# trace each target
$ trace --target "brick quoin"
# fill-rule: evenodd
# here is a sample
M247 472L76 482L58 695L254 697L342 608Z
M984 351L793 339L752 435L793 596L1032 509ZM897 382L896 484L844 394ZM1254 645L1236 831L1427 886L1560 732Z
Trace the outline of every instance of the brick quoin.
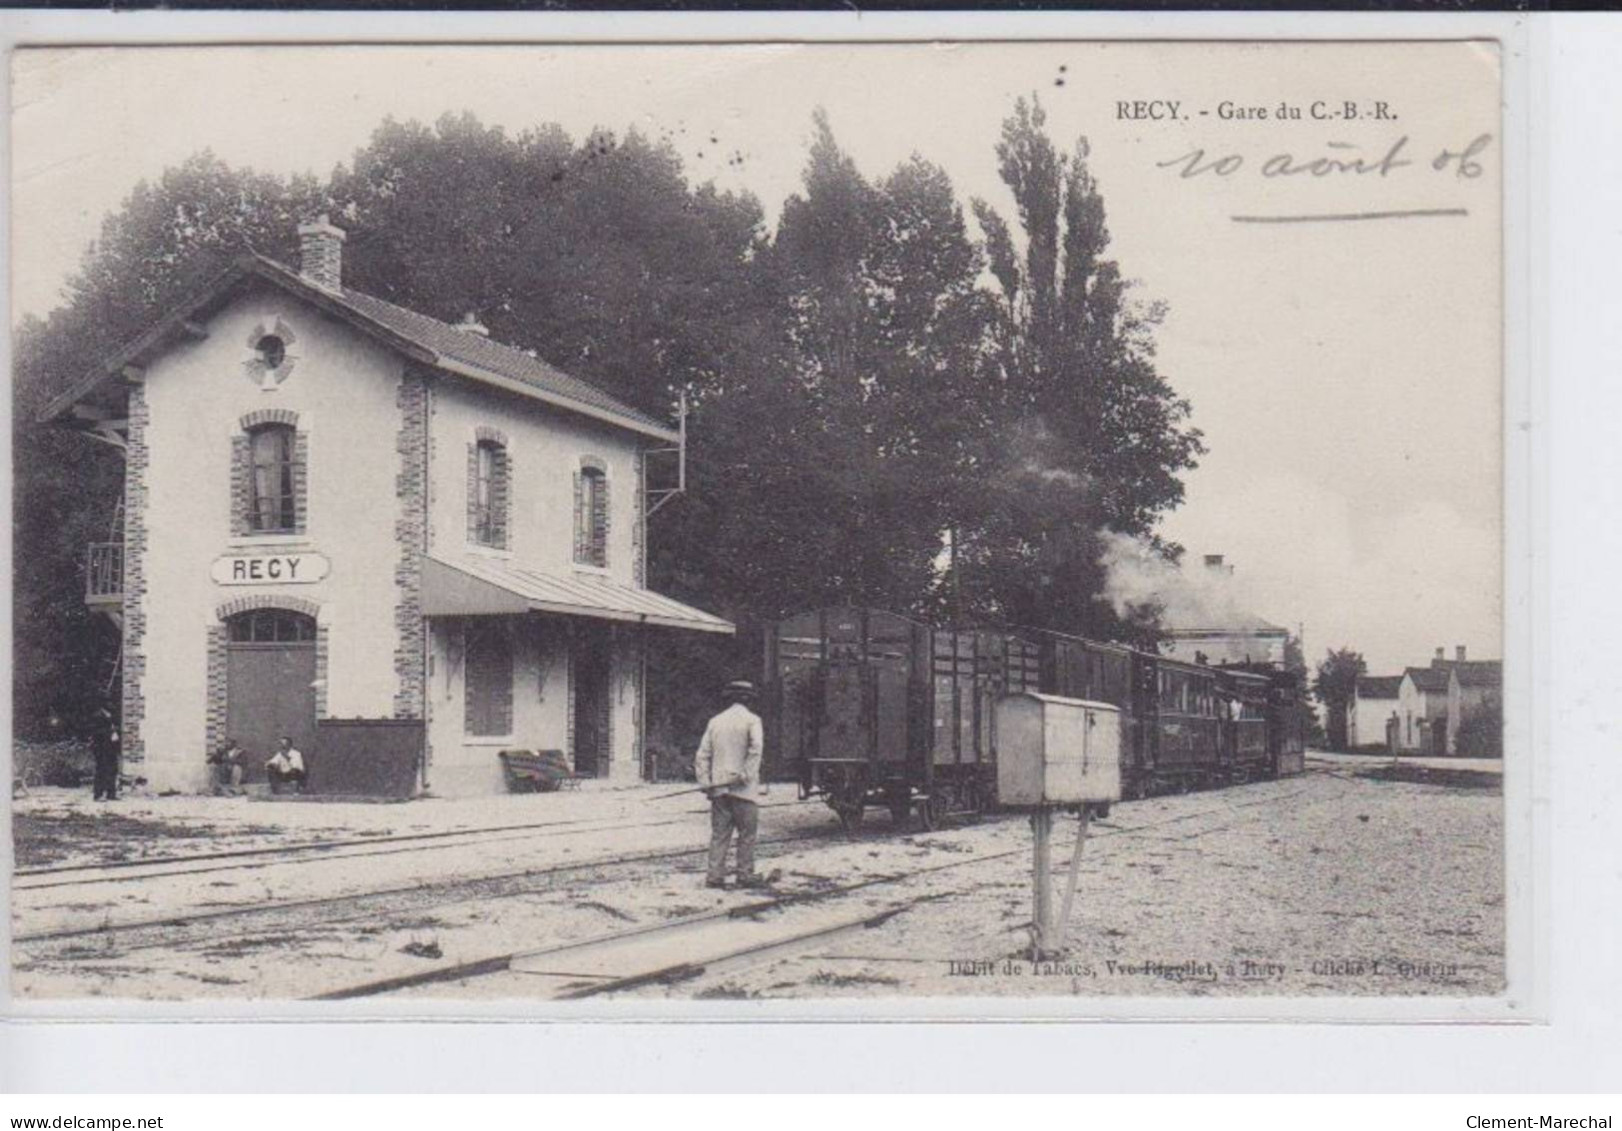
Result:
M148 544L147 508L150 455L147 432L151 419L143 384L134 381L129 386L125 474L125 547L123 611L123 657L121 734L124 765L140 765L145 756L142 728L144 717L143 683L146 666L144 643L146 624L145 602L146 586L144 565Z
M400 414L397 449L401 459L395 485L399 506L395 527L398 556L394 573L396 645L393 662L398 686L394 698L394 717L402 719L424 718L426 682L424 654L425 627L421 598L421 555L428 549L428 438L429 388L425 375L410 369L402 376L396 395Z
M228 709L227 646L228 630L223 622L207 627L207 703L205 715L205 750L211 752L219 748L226 736L227 713Z

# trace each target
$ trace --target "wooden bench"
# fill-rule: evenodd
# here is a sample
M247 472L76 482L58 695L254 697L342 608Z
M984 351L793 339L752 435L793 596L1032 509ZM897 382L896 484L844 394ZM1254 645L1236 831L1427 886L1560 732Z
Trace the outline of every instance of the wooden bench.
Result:
M563 752L559 750L544 750L537 752L526 750L503 750L498 755L502 765L504 778L509 792L553 792L562 789L577 789L581 779L571 769Z

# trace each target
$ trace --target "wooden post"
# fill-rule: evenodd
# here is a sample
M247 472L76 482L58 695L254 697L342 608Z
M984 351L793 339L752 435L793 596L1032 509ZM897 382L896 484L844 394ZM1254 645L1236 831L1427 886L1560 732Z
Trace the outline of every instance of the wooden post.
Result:
M1062 950L1068 931L1077 884L1082 851L1086 840L1091 814L1087 807L1083 806L1079 820L1078 835L1068 872L1066 891L1052 943L1055 950Z
M1047 805L1034 810L1030 818L1034 835L1033 878L1033 961L1040 961L1045 955L1052 925L1051 920L1051 837L1053 822L1053 809Z

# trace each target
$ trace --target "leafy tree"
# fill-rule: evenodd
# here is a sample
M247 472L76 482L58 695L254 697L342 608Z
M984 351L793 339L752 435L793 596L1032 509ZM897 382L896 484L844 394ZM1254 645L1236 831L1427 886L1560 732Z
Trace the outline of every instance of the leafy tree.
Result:
M922 612L936 595L941 538L952 500L964 482L963 446L989 309L976 283L982 266L947 176L916 156L879 182L869 182L839 147L825 116L818 114L801 191L786 202L774 240L752 263L751 285L770 300L748 359L696 405L690 464L694 493L670 522L682 531L660 553L681 554L680 570L700 573L712 596L740 615L770 619L790 611L842 599Z
M1345 647L1327 652L1324 660L1319 663L1312 686L1313 694L1325 705L1328 745L1331 750L1345 751L1348 744L1348 713L1355 699L1357 679L1366 672L1366 664L1361 654Z
M434 127L388 121L331 181L332 210L349 231L345 274L355 287L448 321L474 311L496 340L535 350L547 361L589 380L661 419L671 416L679 389L715 389L732 367L746 363L739 346L763 299L746 270L763 240L760 206L753 198L688 186L675 151L632 132L621 139L602 129L576 143L556 124L539 127L512 137L465 114L444 116Z
M1503 757L1503 718L1501 697L1497 694L1488 694L1476 709L1465 714L1460 724L1457 739L1457 750L1460 755L1472 757Z
M1067 155L1059 153L1046 132L1046 114L1035 98L1018 101L996 147L1000 176L1013 197L1017 229L984 200L973 201L999 297L990 383L997 391L997 430L979 458L983 478L990 486L963 517L976 605L1019 621L1109 635L1131 635L1099 595L1103 587L1099 533L1102 529L1142 537L1172 556L1176 549L1153 538L1157 518L1182 501L1181 475L1204 450L1199 432L1186 424L1191 409L1156 368L1154 332L1166 313L1162 304L1133 303L1119 264L1107 256L1110 241L1102 193L1088 166L1085 138Z

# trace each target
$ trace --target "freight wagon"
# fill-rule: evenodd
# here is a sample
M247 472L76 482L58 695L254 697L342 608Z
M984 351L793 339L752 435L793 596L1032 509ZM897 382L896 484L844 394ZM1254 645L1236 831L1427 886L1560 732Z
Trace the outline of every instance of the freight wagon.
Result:
M995 704L1004 693L1031 691L1112 704L1120 710L1124 797L1233 784L1301 770L1305 714L1295 676L1267 667L1214 667L1171 660L1127 647L1045 630L937 627L881 610L841 606L803 613L766 628L764 685L769 749L799 782L803 797L822 796L848 830L858 826L867 807L885 807L899 824L915 811L926 829L953 814L979 814L995 806L996 759Z

